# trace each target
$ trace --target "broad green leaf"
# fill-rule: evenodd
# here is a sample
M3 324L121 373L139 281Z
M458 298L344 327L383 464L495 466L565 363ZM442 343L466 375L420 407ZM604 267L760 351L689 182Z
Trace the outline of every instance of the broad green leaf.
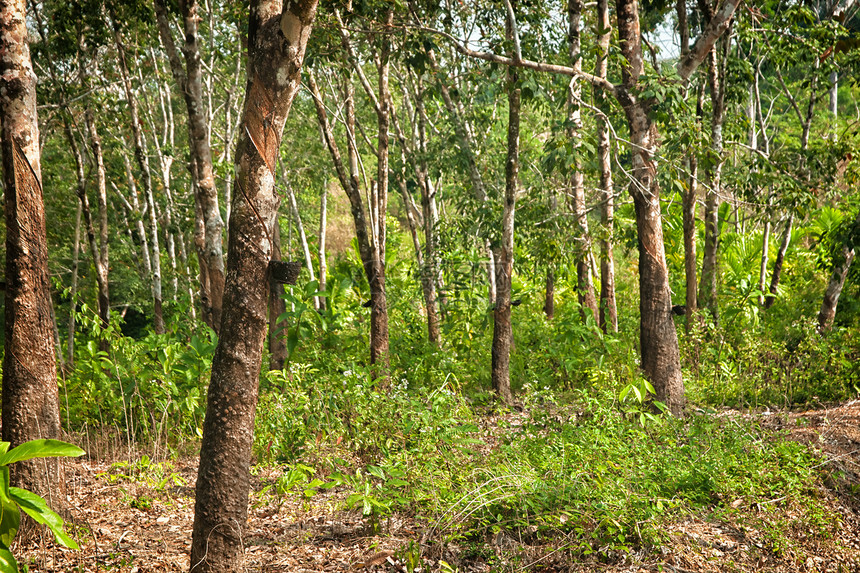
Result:
M0 496L0 547L8 548L11 544L20 526L20 512L15 502L9 499L4 496Z
M62 441L50 439L40 439L26 442L9 451L0 457L0 465L5 465L34 458L63 456L64 457L77 457L86 453L83 450L76 446Z
M5 548L0 548L0 573L18 573L19 570L15 558L9 549Z
M375 466L368 466L367 469L368 473L380 479L385 479L385 475L383 470L379 467Z
M44 499L36 494L26 490L12 487L10 490L11 499L15 502L36 522L47 526L53 533L57 542L62 545L71 549L79 549L79 547L73 539L65 533L63 520L57 513L50 509Z

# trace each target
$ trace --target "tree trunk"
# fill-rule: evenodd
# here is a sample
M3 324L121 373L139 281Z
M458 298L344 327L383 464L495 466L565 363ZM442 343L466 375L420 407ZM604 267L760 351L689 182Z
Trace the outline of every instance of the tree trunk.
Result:
M98 312L102 328L107 329L110 322L110 306L108 273L109 269L109 242L107 208L106 175L101 139L98 133L94 115L91 109L86 110L86 122L89 133L91 149L95 165L98 199L98 242L96 242L95 232L85 187L80 197L85 217L87 233L96 272L98 291ZM102 335L99 343L100 351L109 352L109 341Z
M419 76L415 82L415 96L416 107L414 111L407 108L408 116L417 118L417 129L413 127L412 132L414 141L407 140L392 103L391 108L391 118L401 149L401 159L403 167L398 175L398 181L407 217L407 221L413 240L417 262L421 275L422 290L424 297L428 329L428 340L433 344L438 345L441 339L438 292L441 282L441 273L438 258L438 214L435 198L435 190L430 179L426 159L426 126L427 120L423 102L423 87ZM421 195L421 210L420 219L406 184L405 168L408 163L414 171ZM423 223L424 245L422 250L418 232ZM404 106L409 104L408 92L404 87ZM416 155L421 155L421 160L416 159Z
M82 213L82 205L78 199L76 213L71 274L70 297L70 306L68 322L67 351L66 366L69 372L74 371L75 358L74 354L75 342L78 280L80 260L79 256L80 252L81 219Z
M202 276L200 297L205 321L218 333L220 329L224 283L224 266L222 240L224 224L220 213L217 190L214 177L209 132L209 124L203 99L201 58L199 51L198 20L199 6L197 0L180 0L179 6L183 19L183 35L185 42L182 50L185 62L184 66L178 54L163 0L155 0L159 31L170 61L172 73L184 97L188 118L188 129L192 163L191 172L194 179L195 201L199 207L201 246L197 251Z
M266 331L266 306L269 290L268 267L273 249L272 232L279 202L274 187L274 172L284 126L293 100L299 88L299 76L317 4L316 0L294 0L284 5L280 0L251 0L248 33L248 78L242 130L238 143L221 331L213 360L197 482L190 570L197 572L243 571L242 545L246 532L252 441L263 345Z
M316 281L316 278L312 259L307 239L294 192L289 181L285 181L286 192L291 214L295 222L299 235L300 243L309 275L310 281ZM320 310L320 299L316 294L313 298L314 310Z
M391 45L389 36L384 34L377 62L379 98L377 109L378 134L377 139L377 178L376 185L371 187L371 222L374 226L371 233L374 249L374 271L370 282L371 304L371 365L375 365L374 376L380 379L380 386L387 386L390 368L389 361L389 340L387 298L385 288L386 218L388 198L390 101L389 92L389 60ZM386 14L386 27L391 27L393 20L393 9Z
M327 285L326 237L327 225L327 206L328 180L325 178L320 200L320 213L318 239L319 282L319 291L326 291ZM320 308L324 310L328 303L327 298L323 297L320 300Z
M688 183L685 187L682 196L682 211L685 273L685 331L689 333L696 313L698 309L697 290L697 232L696 227L698 188L698 158L695 152L691 152L686 161L689 173ZM688 24L686 0L676 0L676 11L680 36L680 49L682 59L689 53L690 30ZM697 93L696 113L699 124L703 114L704 85L701 85Z
M511 319L511 297L514 242L514 219L518 186L519 158L519 141L521 94L517 69L508 66L507 73L508 106L507 155L505 169L505 190L502 223L502 240L496 254L496 297L494 313L494 327L492 347L491 381L493 389L505 404L513 404L513 398L510 385L510 355L513 338ZM513 7L509 3L508 8L510 12L506 27L508 39L516 38L517 33L514 21Z
M111 11L110 16L113 27L115 45L117 50L119 67L125 94L129 108L133 137L135 158L141 171L144 188L145 198L149 212L152 276L153 316L153 326L156 334L162 334L166 331L163 318L162 289L162 280L157 216L150 168L147 156L146 143L142 128L137 101L133 90L126 58L126 54L119 23L115 15Z
M11 443L12 448L32 439L61 438L53 317L47 247L36 102L36 79L30 58L25 4L23 0L0 1L0 106L0 117L6 228L5 349L2 376L2 440ZM44 497L53 508L61 511L65 505L65 484L63 468L56 458L23 461L10 466L11 485L27 489Z
M555 275L552 268L548 268L546 272L545 285L545 300L543 310L548 320L552 320L554 317L554 302L555 280Z
M698 191L698 159L693 152L688 159L689 173L688 184L685 189L682 198L682 208L686 294L685 299L685 328L688 333L692 325L694 315L698 309L697 288L697 245L696 210Z
M476 200L480 203L487 204L488 197L481 173L478 166L474 149L476 145L463 117L451 94L446 79L448 78L443 78L437 64L434 52L430 50L427 54L439 91L442 96L443 102L451 120L459 145L459 151L466 163L469 177ZM496 279L496 266L495 255L488 239L484 241L484 249L487 256L488 300L491 305L495 303L497 290Z
M601 283L598 324L604 332L618 332L617 308L615 293L615 275L612 242L614 211L614 194L611 165L610 134L608 119L610 107L606 94L600 87L594 87L594 96L598 107L605 115L598 118L598 159L600 172L599 185L602 204L601 213L602 236L599 242L600 254L600 271ZM598 51L595 72L596 77L605 79L607 75L609 51L611 36L611 26L609 14L608 0L597 0Z
M653 152L658 144L656 126L651 122L646 104L635 96L639 77L643 72L638 6L636 0L618 0L616 5L621 51L626 60L622 68L622 88L618 92L619 101L624 109L630 130L633 180L628 189L634 201L638 233L640 301L640 340L642 369L655 388L658 397L675 416L681 414L685 401L677 335L672 317L672 306L663 237L659 189Z
M279 317L286 311L286 303L283 297L284 291L284 285L270 278L269 304L268 345L270 355L269 370L283 370L287 357L286 337L288 325L285 321L279 321ZM272 260L282 260L280 226L276 218L274 225L273 235Z
M717 295L717 288L719 271L718 262L718 255L720 239L718 218L720 204L723 144L723 127L725 115L725 70L727 55L727 44L730 40L730 33L721 39L709 53L708 80L712 103L711 132L711 149L713 157L708 161L707 175L708 179L704 217L705 223L705 235L701 281L699 287L698 304L708 309L714 319L718 321L719 313Z
M789 214L782 240L778 249L770 284L769 289L769 295L765 298L764 309L770 309L775 300L778 287L781 277L785 256L789 246L792 232L793 222L793 214Z
M308 76L308 84L313 96L319 124L339 179L349 199L360 255L370 287L371 301L371 364L375 364L383 358L387 361L388 343L387 316L387 304L385 299L384 276L377 278L377 273L385 268L377 261L381 255L384 259L384 251L380 253L376 248L385 244L376 238L370 238L378 217L373 215L380 213L378 199L365 209L361 193L358 154L355 141L355 121L354 90L350 76L345 79L344 84L346 95L345 107L349 172L345 167L328 119L321 93L311 72ZM378 197L378 191L371 189L371 197ZM383 362L385 370L387 373L387 362ZM368 223L368 211L372 216ZM379 226L375 229L378 238ZM378 368L376 376L381 374Z
M821 308L818 317L818 332L821 334L831 329L835 315L839 299L855 256L855 251L853 247L846 246L842 248L840 260L835 264L825 292Z
M148 235L145 228L144 218L145 214L141 208L136 184L133 173L131 163L126 153L121 153L122 157L131 201L127 206L128 211L134 217L135 223L135 230L137 233L137 241L133 242L139 245L144 275L143 280L151 280L152 269Z
M575 219L575 230L576 244L575 257L577 272L577 294L583 316L590 311L593 318L598 318L598 309L590 267L591 243L588 226L584 179L580 158L582 122L580 109L581 87L578 78L571 78L568 88L567 103L568 138L571 140L574 157L572 171L569 175L568 185ZM583 5L581 0L568 0L568 54L571 65L575 70L582 70L580 26Z
M769 257L770 244L771 224L770 214L771 200L770 196L768 196L764 217L765 218L762 239L762 252L760 262L759 277L758 286L761 293L758 298L761 306L765 305L765 298L764 294L765 290Z

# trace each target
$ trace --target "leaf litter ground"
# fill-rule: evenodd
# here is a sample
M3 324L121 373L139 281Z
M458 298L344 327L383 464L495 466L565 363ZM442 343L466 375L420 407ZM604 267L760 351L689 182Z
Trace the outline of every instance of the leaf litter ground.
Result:
M530 545L500 533L486 538L488 559L466 559L459 545L424 538L428 525L409 515L397 514L382 522L375 531L357 511L344 509L346 491L321 492L308 500L297 494L272 499L259 492L278 478L277 469L264 469L254 477L243 569L250 572L408 571L401 557L422 542L422 561L415 571L544 571L604 571L619 572L656 571L774 571L860 571L860 401L800 412L767 411L753 414L730 411L719 415L757 420L761 426L804 444L819 456L823 477L818 493L835 526L827 536L809 532L804 507L796 507L778 498L725 500L725 511L686 516L666 526L666 542L659 548L599 557L574 556L563 538ZM193 497L197 460L191 456L169 464L153 465L136 472L133 465L93 459L66 461L69 502L81 551L72 551L56 547L47 536L37 536L15 548L20 562L28 564L30 573L115 571L133 573L187 571L193 518ZM510 413L505 420L485 419L486 427L518 427L522 414ZM774 547L774 531L779 531L779 547ZM498 437L490 434L486 441L495 442Z

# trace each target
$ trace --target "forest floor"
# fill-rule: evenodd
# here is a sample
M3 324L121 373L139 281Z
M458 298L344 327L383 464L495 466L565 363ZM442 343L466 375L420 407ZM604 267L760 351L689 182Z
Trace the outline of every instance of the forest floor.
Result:
M812 534L797 518L806 508L788 506L779 499L737 499L724 504L734 510L684 516L666 526L666 542L659 549L639 549L607 563L607 558L573 558L563 538L533 546L498 533L486 540L492 562L463 558L463 548L452 542L441 546L436 539L424 540L422 564L414 571L559 571L785 571L860 571L860 400L839 405L806 411L770 411L748 414L728 410L718 415L755 418L761 426L808 445L819 457L823 474L819 492L824 508L840 523L826 536ZM55 547L46 537L15 548L20 562L29 564L29 572L118 571L131 573L187 571L192 527L196 459L190 457L166 464L150 464L143 472L133 466L109 460L84 459L67 461L68 490L82 550L72 551ZM381 524L381 535L373 532L358 512L343 510L345 492L329 491L307 499L292 494L273 501L260 491L277 476L259 473L254 477L244 569L250 572L408 571L401 559L416 548L428 526L409 516L395 515ZM504 426L515 427L518 413L511 413ZM774 531L778 531L780 547L774 548ZM442 559L454 568L443 569Z

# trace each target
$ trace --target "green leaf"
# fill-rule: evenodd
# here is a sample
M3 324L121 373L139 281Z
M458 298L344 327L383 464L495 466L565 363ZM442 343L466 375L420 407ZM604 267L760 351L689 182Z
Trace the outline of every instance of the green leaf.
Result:
M62 441L49 439L43 439L39 440L33 440L22 444L0 456L0 465L8 465L17 462L34 458L62 456L63 457L77 457L86 453L83 450L76 446Z
M9 495L9 472L8 467L0 467L0 547L9 548L20 526L20 512L17 505L12 500Z
M385 479L385 475L383 470L376 466L368 466L367 469L368 473L380 479Z
M0 548L0 573L18 573L19 570L15 558L9 549L5 548Z
M79 549L78 544L69 536L65 533L63 520L58 514L49 508L45 500L41 497L29 491L20 488L10 487L10 498L19 505L21 509L35 521L48 527L54 535L57 542L63 546L72 549Z

